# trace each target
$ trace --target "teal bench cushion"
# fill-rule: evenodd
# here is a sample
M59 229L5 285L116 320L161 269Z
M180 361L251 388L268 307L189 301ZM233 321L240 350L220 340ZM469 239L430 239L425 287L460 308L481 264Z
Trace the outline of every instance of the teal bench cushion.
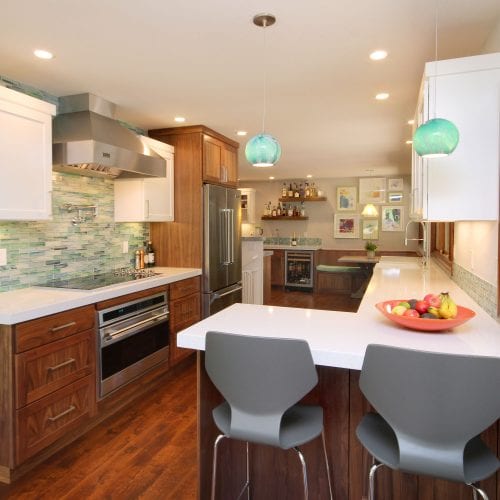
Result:
M359 267L351 266L344 266L324 265L317 265L316 270L321 272L338 273L355 273L360 272L361 269Z

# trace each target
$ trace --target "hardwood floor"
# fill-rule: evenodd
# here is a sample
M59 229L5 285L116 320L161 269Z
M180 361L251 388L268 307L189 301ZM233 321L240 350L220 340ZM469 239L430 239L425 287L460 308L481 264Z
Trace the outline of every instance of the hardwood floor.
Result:
M351 312L356 312L362 299L355 299L348 295L325 292L318 293L299 291L287 291L280 287L272 286L270 298L268 305L295 307L314 309L333 310Z
M11 485L0 484L0 499L136 499L153 500L161 499L192 500L197 497L196 362L192 355L192 362L170 380L168 385L154 390L138 401L104 422Z
M155 500L159 499L194 500L197 496L197 478L196 367L193 356L192 362L170 379L168 384L152 391L140 400L107 420L9 486L0 483L0 499L58 499L130 499ZM361 301L346 295L289 291L273 287L271 294L270 305L349 311L355 312Z

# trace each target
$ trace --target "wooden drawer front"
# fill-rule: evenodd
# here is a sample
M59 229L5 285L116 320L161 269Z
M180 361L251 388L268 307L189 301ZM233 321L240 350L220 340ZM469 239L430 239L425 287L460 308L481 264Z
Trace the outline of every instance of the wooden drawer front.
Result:
M171 283L170 286L170 300L174 300L191 294L200 291L200 275L195 277Z
M188 296L176 300L170 301L170 332L177 332L201 320L201 304L200 293L195 293Z
M89 376L61 389L46 397L17 411L16 456L16 463L19 464L25 460L61 437L72 428L77 427L93 413L95 394L94 378Z
M92 329L72 336L23 353L16 356L15 362L16 376L17 382L16 409L39 399L58 389L92 373L94 369L95 333Z
M93 329L95 321L95 313L94 306L85 306L80 308L70 310L18 324L15 328L15 332L16 352L22 352L68 336L81 331Z

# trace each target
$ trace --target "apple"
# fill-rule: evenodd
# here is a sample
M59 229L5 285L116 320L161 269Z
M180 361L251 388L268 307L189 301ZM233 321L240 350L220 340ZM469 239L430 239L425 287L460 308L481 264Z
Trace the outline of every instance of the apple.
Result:
M403 316L412 317L414 317L419 318L420 316L419 312L417 310L413 309L407 309L403 314Z
M425 313L428 311L429 305L425 300L420 300L418 301L417 301L414 307L414 308L420 315Z
M401 302L396 305L401 306L402 306L406 308L406 309L410 309L411 308L410 304L406 301L403 301Z
M405 306L399 305L398 305L394 307L391 312L394 314L402 316L405 312L409 310Z
M430 293L425 296L423 300L424 301L430 306L437 308L441 307L441 300L439 296L439 295L434 294Z

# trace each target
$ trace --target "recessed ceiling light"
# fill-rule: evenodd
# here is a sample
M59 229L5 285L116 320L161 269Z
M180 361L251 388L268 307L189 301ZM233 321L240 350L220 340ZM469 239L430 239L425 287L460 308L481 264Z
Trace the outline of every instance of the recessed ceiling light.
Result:
M382 60L386 58L388 54L387 53L385 50L376 50L369 55L370 59L375 60Z
M269 178L270 180L274 180L276 178L274 176L270 176Z
M310 178L312 178L312 176L313 175L309 174L305 177Z
M33 52L35 56L41 59L49 60L53 58L54 56L51 52L41 49L37 49Z
M411 144L414 142L412 140L408 140L407 139L406 144Z
M239 130L235 133L239 136L245 136L247 135L247 131L241 130Z
M375 97L376 100L385 100L389 98L389 93L388 93L382 92L384 93L378 93Z
M414 123L414 119L410 119L410 121L409 119L407 123L410 125L413 125Z
M174 121L180 123L184 123L186 120L186 118L181 116L176 116L174 119Z

